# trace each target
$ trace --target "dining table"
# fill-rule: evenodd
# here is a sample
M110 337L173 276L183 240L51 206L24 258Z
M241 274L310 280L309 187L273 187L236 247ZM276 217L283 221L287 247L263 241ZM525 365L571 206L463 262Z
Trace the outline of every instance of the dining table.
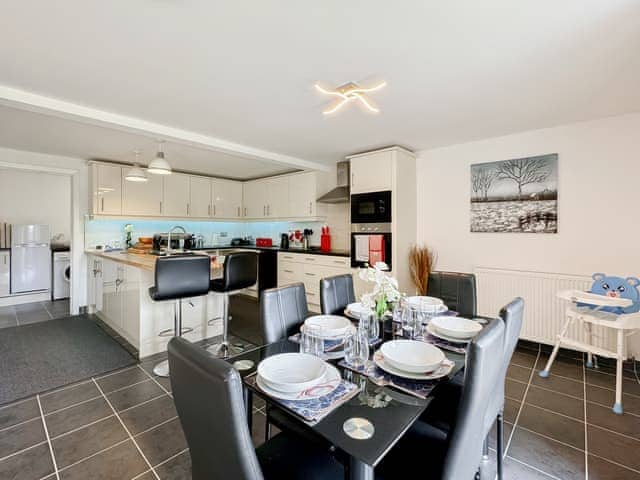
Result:
M248 423L251 427L253 394L261 397L271 408L277 408L299 421L300 425L313 431L345 454L349 459L345 478L352 480L374 480L375 468L422 414L438 392L437 387L425 398L420 398L389 386L380 386L364 375L356 372L337 361L328 361L339 370L343 378L359 387L359 393L338 406L327 415L316 423L308 423L257 387L254 377L260 362L273 355L300 351L299 343L287 338L277 342L255 348L228 359L230 363L236 365L243 380L245 405ZM360 423L363 419L371 424L367 427L374 432L369 438L363 439L352 438L345 430L345 422L356 419ZM443 350L444 355L455 364L447 376L440 380L444 381L451 378L464 368L465 354ZM485 317L474 317L473 319L492 320Z

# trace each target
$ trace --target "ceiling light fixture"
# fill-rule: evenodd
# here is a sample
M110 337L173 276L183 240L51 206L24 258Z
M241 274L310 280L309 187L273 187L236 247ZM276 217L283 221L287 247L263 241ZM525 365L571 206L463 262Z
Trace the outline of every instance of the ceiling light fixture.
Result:
M158 150L154 159L152 160L147 169L148 172L154 174L167 175L173 173L170 165L166 159L162 147L163 142L161 140L158 144Z
M328 90L316 83L315 87L319 92L324 94L338 97L338 100L323 112L323 114L328 115L336 112L341 109L344 105L352 101L356 100L360 101L363 106L370 111L374 113L379 113L380 110L367 98L366 94L372 92L376 91L386 86L386 82L382 81L377 85L367 88L361 87L354 83L350 82L339 87L334 90Z
M136 160L131 168L127 172L125 176L125 180L133 182L147 182L148 179L144 171L139 164L139 157L140 153L137 149L135 152L134 150Z

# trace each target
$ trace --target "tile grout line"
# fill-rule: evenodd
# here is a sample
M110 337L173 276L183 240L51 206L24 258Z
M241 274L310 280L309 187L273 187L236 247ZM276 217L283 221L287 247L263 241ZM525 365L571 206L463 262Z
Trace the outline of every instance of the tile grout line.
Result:
M583 356L582 368L583 378L583 393L584 425L584 429L585 461L585 480L589 480L588 459L588 435L587 412L587 402L586 373L585 369L584 354Z
M116 443L91 454L61 468L60 471L63 472L83 462L99 455L110 450L119 446L129 441L129 438L124 438L126 439L121 440Z
M36 398L40 412L42 422L49 449L56 477L57 480L61 480L60 479L57 463L49 434L41 404L39 395L37 395Z
M49 319L54 319L53 315L52 314L47 308L45 304L43 302L42 306L43 308L49 316L51 318Z
M507 454L507 458L521 464L538 472L555 480L563 480L558 477L555 476L527 463L517 459L515 457L509 456Z
M156 465L155 466L154 468L156 468L163 465L176 458L184 453L190 451L188 450L190 449L186 448L181 451L175 454L164 460Z
M158 395L147 400L143 401L140 403L126 408L119 411L120 414L127 412L131 410L159 399L169 395L163 392Z
M109 415L80 426L68 431L62 433L53 437L52 436L52 440L56 440L60 438L64 437L88 427L95 425L108 419L114 416L115 415L111 414Z
M120 417L115 409L98 384L95 379L92 379L94 383L99 390L102 394L105 400L108 404L114 413L116 417L135 446L138 450L144 460L151 469L153 473L157 480L160 480L160 478L154 469L144 453Z
M91 379L87 379L82 381L61 387L51 391L40 394L38 395L42 398L45 398L53 394L68 390L72 388L81 386L87 384L91 382Z
M134 435L134 437L138 437L149 432L158 428L166 424L179 418L178 416L174 416L157 424L153 426L139 432Z
M37 416L29 419L15 424L7 427L0 428L0 433L26 424L30 422L32 422L40 418L40 415Z
M47 442L48 441L44 440L42 441L30 446L14 452L5 456L1 458L0 457L0 462L2 462L10 458L23 453L27 451L47 443Z
M535 362L532 368L526 388L522 398L521 404L513 424L512 430L506 445L504 449L503 455L506 456L510 447L511 443L517 427L517 423L519 419L525 404L527 394L529 390L533 377L535 374L536 370L535 368L540 357L540 348L539 346Z
M172 393L170 392L161 384L151 375L139 364L137 366L152 380L168 395L173 399Z
M636 469L620 463L611 459L608 459L599 455L598 455L591 453L590 455L594 457L596 457L609 463L613 464L630 471L640 474L640 470Z

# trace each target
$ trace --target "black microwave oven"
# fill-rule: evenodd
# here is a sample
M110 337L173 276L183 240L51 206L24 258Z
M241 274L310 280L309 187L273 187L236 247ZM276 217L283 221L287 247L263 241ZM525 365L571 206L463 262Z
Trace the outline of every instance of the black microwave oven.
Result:
M391 191L380 191L378 192L371 192L351 195L351 224L376 223L392 223L391 212Z

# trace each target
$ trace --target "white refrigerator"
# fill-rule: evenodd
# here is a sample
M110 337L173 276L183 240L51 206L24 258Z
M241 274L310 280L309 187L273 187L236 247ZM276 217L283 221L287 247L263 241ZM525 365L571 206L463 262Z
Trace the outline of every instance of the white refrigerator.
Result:
M49 225L14 225L12 229L11 260L11 294L48 290L51 286L51 259Z

